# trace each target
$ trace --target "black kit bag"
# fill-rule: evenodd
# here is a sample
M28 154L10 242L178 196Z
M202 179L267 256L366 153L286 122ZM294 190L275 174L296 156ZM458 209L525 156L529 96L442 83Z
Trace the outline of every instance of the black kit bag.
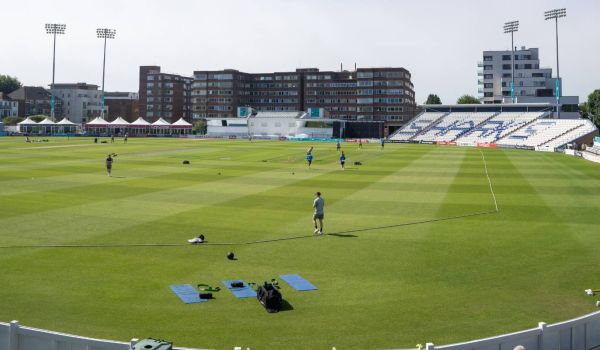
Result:
M280 311L282 302L282 297L281 293L277 287L270 283L265 282L264 285L260 286L257 292L257 298L269 313L274 313Z

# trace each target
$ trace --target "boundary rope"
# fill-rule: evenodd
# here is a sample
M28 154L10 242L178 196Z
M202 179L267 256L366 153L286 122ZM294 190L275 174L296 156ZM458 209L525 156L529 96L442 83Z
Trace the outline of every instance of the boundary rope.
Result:
M483 151L482 153L481 149L478 149L482 157L483 162L486 176L488 181L489 186L492 196L495 207L495 211L499 213L499 209L494 191L492 185L491 179L490 179L487 167L487 163L484 156Z

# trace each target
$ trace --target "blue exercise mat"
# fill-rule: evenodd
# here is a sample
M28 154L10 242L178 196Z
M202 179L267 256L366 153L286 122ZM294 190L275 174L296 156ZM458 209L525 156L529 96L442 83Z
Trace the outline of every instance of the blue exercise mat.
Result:
M256 291L255 291L245 282L241 280L229 280L227 281L223 281L223 284L238 298L244 298L255 297L257 296ZM242 287L232 287L231 284L235 282L241 282L245 285Z
M192 285L188 284L182 285L171 285L170 288L185 304L204 302L208 301L208 299L199 299L199 293Z
M315 286L299 275L297 274L290 274L286 275L280 275L281 279L283 280L296 290L299 291L318 290Z

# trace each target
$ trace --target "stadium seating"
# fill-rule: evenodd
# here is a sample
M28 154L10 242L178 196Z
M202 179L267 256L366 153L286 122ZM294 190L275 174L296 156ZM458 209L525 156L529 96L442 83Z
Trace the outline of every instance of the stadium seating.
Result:
M444 116L434 125L433 125L427 130L412 139L416 141L427 142L449 142L464 134L488 119L494 116L497 113L491 112L454 112Z
M425 112L415 118L388 138L393 141L408 141L430 143L443 142L455 142L459 145L474 146L485 144L494 144L507 147L525 147L529 148L542 147L549 150L561 147L597 130L593 123L586 119L546 119L551 112Z
M501 146L514 146L537 147L543 145L549 147L558 147L570 142L595 130L595 126L588 120L580 119L539 119L507 136L497 141L497 144Z
M596 130L595 126L592 122L585 120L579 120L581 123L569 131L556 138L549 141L542 145L554 148L559 148L571 142Z
M591 147L589 147L585 150L588 152L598 155L600 155L600 146L599 144L595 144Z
M446 113L438 112L425 112L418 116L412 120L405 126L399 130L389 137L390 140L403 141L407 141L416 135L435 122Z
M458 144L472 145L479 143L492 143L544 115L544 112L503 112L486 121L473 129L456 140Z

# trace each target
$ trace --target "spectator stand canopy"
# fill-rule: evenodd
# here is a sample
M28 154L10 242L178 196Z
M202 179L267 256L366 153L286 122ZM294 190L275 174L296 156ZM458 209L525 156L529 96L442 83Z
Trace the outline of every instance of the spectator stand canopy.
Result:
M129 124L128 128L128 132L132 135L147 135L149 132L151 128L151 124L149 122L145 120L141 117L140 117L133 122Z
M63 118L63 119L56 123L56 132L64 134L75 133L77 129L77 125L66 118Z
M118 117L110 123L111 134L124 134L127 128L129 127L130 123L125 120L121 117Z
M159 136L161 135L170 134L171 128L171 124L166 121L162 118L159 118L158 120L151 124L151 134Z
M173 134L189 134L189 133L192 129L192 124L186 121L182 118L171 124L171 129Z
M28 117L26 119L18 123L17 124L20 133L33 133L37 131L37 124L39 124Z
M56 124L55 122L48 118L45 118L45 119L38 123L37 125L39 132L39 133L47 135L52 134L55 132Z
M96 134L108 134L110 125L110 123L100 117L96 117L96 118L89 122L85 124L85 127L89 133Z

